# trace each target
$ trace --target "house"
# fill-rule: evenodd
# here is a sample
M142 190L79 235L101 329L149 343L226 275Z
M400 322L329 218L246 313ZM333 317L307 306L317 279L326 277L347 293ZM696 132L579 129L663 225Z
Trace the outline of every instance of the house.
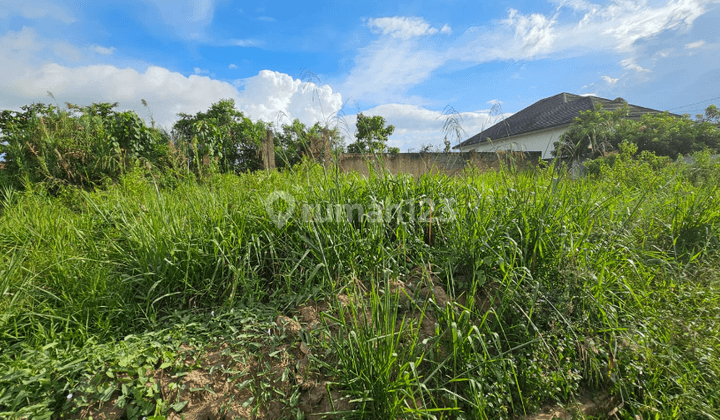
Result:
M623 106L626 102L621 98L611 100L593 96L584 96L567 93L561 93L541 100L518 112L473 136L453 148L463 152L475 151L482 152L490 152L500 150L537 151L542 152L542 159L552 159L552 153L554 145L567 130L575 118L581 111L594 110L597 103L601 104L604 111L613 111ZM650 113L661 113L661 111L629 104L629 119L639 119L642 115Z

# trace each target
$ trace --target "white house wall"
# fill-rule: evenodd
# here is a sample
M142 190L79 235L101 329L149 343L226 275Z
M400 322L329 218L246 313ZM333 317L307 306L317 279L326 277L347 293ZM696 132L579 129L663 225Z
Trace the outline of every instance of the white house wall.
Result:
M542 152L542 159L552 159L553 143L557 142L562 134L568 129L568 126L562 126L518 135L486 143L479 144L475 144L460 148L461 152L475 151L482 152L493 152L499 150L510 150L531 152L536 151Z

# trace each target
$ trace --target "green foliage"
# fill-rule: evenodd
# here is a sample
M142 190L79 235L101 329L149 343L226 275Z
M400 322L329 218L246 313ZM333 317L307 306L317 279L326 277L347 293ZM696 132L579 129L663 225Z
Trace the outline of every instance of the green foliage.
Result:
M63 190L55 197L36 189L0 191L0 389L0 417L29 406L28 417L68 411L66 392L91 385L90 395L102 396L114 383L83 381L84 375L114 369L125 346L118 337L173 327L175 310L193 313L227 312L241 305L259 312L286 311L311 298L335 297L356 285L355 305L310 338L314 373L332 372L332 386L357 400L346 416L361 418L441 416L452 418L514 418L554 403L569 404L585 392L603 392L622 418L720 417L720 326L716 315L720 310L720 199L717 193L718 166L708 152L696 155L695 163L671 163L628 142L621 145L619 154L599 162L596 176L570 180L555 167L524 171L502 170L456 177L329 174L316 165L300 164L293 172L212 174L201 183L189 178L167 189L136 171L121 176L118 183L99 191ZM416 284L415 268L432 266L434 283L448 292L449 302L442 306L415 294L406 303L386 292L391 279ZM167 397L159 403L139 371L126 392L139 413L164 415L171 404L182 403ZM277 226L266 211L267 196L280 190L293 196L296 204L286 224ZM135 368L167 362L148 337L132 347L130 365ZM212 336L241 338L238 327L266 323L270 316L258 321L238 318L223 324L224 336L216 328L198 340L209 343ZM350 203L367 209L356 217L328 217L327 206ZM274 391L257 386L258 401L270 401ZM196 330L187 329L172 345L192 337ZM431 320L431 333L419 331L424 319ZM368 210L378 207L386 217L374 218ZM367 312L373 321L360 322ZM318 210L305 212L302 204Z
M293 167L302 161L303 156L313 157L311 147L314 141L323 141L327 137L331 144L331 151L338 153L343 151L344 145L344 140L338 128L330 129L318 123L308 128L296 118L291 124L283 125L281 131L275 134L275 147L276 165L281 168L286 167ZM322 151L315 151L316 154Z
M698 114L696 117L697 120L703 122L710 122L716 125L720 125L720 112L716 105L709 105L706 109L704 114Z
M209 171L218 170L223 173L232 172L238 173L262 168L262 160L260 156L262 141L267 135L267 125L260 121L254 123L241 112L235 109L235 104L231 98L212 104L207 112L199 112L195 115L179 114L180 118L173 127L176 133L176 147L184 152L187 157L190 168L199 175Z
M356 127L357 129L355 142L348 145L347 149L349 153L383 153L387 152L394 153L398 153L400 149L394 148L388 148L386 144L389 136L394 132L395 127L392 125L386 125L385 119L381 116L365 116L361 113L358 113Z
M341 311L339 319L325 319L326 327L337 324L340 329L336 338L329 343L330 358L327 362L318 359L319 364L330 372L332 376L339 379L338 386L348 394L347 399L356 403L358 409L347 412L336 412L346 418L395 419L410 416L420 416L444 410L433 410L425 405L433 399L421 379L417 369L424 364L424 351L415 326L399 312L398 294L386 293L380 297L378 290L373 290L369 297L369 304L360 303L350 307L347 313Z
M21 111L1 111L0 116L0 130L1 134L0 153L4 153L5 176L17 186L29 186L35 183L41 183L53 191L63 186L75 186L86 188L97 186L108 180L117 180L122 173L145 162L157 165L168 165L167 136L158 130L146 127L143 121L132 111L118 112L113 110L118 104L100 103L85 107L68 104L68 110L64 111L54 106L39 103L22 107Z
M668 156L674 159L680 154L685 155L706 149L717 151L720 144L720 128L708 121L693 121L686 117L680 118L674 117L667 114L646 114L641 117L640 121L628 125L622 138L637 145L640 152L647 151L652 152L659 156ZM618 145L618 138L614 140L614 145Z
M594 111L582 111L569 128L554 145L553 156L558 156L572 161L600 156L613 149L612 138L615 134L618 125L628 113L627 105L613 112L603 110L599 103Z
M600 106L594 111L585 111L577 118L555 146L554 155L573 160L598 157L618 149L621 143L626 142L635 144L639 152L651 152L658 156L667 156L674 159L679 155L685 155L706 149L716 152L720 149L720 130L717 109L712 104L706 111L705 117L699 116L695 122L686 116L678 117L666 113L654 114L643 114L639 120L626 119L627 106L614 112L604 111Z
M180 390L165 396L155 373L161 371L168 376L181 377L200 367L197 361L208 348L232 345L231 357L239 359L246 357L247 349L260 347L259 342L273 347L281 337L266 335L267 328L273 327L273 309L255 306L251 309L241 308L212 314L177 311L163 319L163 327L103 343L91 339L75 347L63 346L63 342L52 342L38 349L21 342L9 348L4 348L0 358L0 417L10 419L39 418L75 418L81 410L91 407L98 408L98 404L115 404L125 413L123 418L138 420L153 415L163 418L173 412L180 412L190 401L180 399ZM198 348L184 355L197 360L189 364L181 355L181 348Z

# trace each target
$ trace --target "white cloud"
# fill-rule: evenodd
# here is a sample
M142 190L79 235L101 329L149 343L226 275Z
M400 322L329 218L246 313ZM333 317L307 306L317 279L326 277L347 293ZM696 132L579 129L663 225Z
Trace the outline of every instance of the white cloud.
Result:
M616 49L620 51L629 51L638 40L647 39L667 30L680 30L689 28L697 18L706 12L706 2L699 0L677 0L670 1L659 7L653 7L644 2L635 3L627 2L615 3L602 10L599 14L602 21L601 25L605 27L604 33L613 36L617 42Z
M230 64L229 67L229 69L237 69L237 65L235 64Z
M539 53L544 53L550 50L556 37L554 26L556 25L557 21L555 17L549 18L540 14L533 14L529 16L523 15L514 9L510 9L508 18L503 21L503 24L514 30L514 38L515 42L527 56L531 57Z
M204 74L208 74L209 72L209 70L206 70L196 67L193 70L196 75Z
M432 73L450 61L461 61L473 65L494 61L517 60L534 60L548 58L567 58L609 52L621 54L621 66L638 74L651 72L634 61L641 50L659 35L668 31L684 32L692 27L694 21L710 8L706 0L669 0L659 4L642 0L637 2L617 0L608 4L598 5L582 0L559 0L557 9L550 14L533 13L525 14L511 8L506 18L492 23L488 26L471 28L449 42L428 38L420 40L420 36L434 33L430 24L421 18L402 17L371 19L366 22L373 32L385 36L375 40L366 47L359 50L355 60L355 66L344 81L342 91L350 94L353 98L377 102L407 100L404 95L410 88L428 80Z
M378 106L362 112L367 116L379 115L385 118L386 124L395 125L395 132L389 137L388 146L397 147L403 152L410 150L418 151L424 145L432 145L442 149L444 134L442 130L444 121L444 116L442 112L427 109L419 106L393 103ZM472 136L496 123L499 117L491 115L491 110L483 110L479 111L459 113L461 118L460 124L468 136ZM351 115L346 119L346 123L351 129L355 129L356 115ZM454 147L458 142L452 135L449 139ZM347 144L354 142L353 138L347 138Z
M367 25L373 33L385 35L405 40L425 35L432 35L438 33L438 29L433 27L421 17L410 17L396 16L392 17L372 18L367 20ZM441 30L443 34L451 33L450 27L446 24Z
M443 34L447 35L452 34L452 30L450 26L446 24L440 29L440 33Z
M698 41L686 44L685 47L687 49L694 49L702 47L705 43L705 41L704 40L700 40Z
M221 45L227 46L248 47L255 47L263 45L262 41L254 39L231 39L221 43Z
M341 90L345 96L353 100L360 99L370 100L377 103L403 100L405 92L411 87L426 81L434 70L440 67L446 60L443 53L434 51L429 49L417 48L413 40L405 41L396 40L388 41L380 39L361 49L355 60L355 65L343 82Z
M10 69L11 68L20 73L24 71L18 60L33 60L39 63L39 56L48 57L53 57L65 62L75 62L83 60L83 56L80 50L74 46L64 41L55 41L39 39L36 34L35 30L29 27L23 27L18 31L8 31L0 40L0 51L6 51L6 53L0 55L3 59L3 64L0 68Z
M53 43L52 48L53 53L59 58L65 61L76 62L82 60L83 56L80 50L68 43L60 41Z
M98 45L94 45L88 48L90 49L90 50L99 54L106 55L111 55L115 52L115 47L103 47Z
M0 18L5 18L14 15L19 15L28 19L38 19L49 18L59 20L67 24L75 22L75 18L70 15L67 10L53 3L41 0L35 0L31 2L24 0L2 0L0 8Z
M276 20L275 18L268 16L260 16L256 18L258 21L269 22L275 22Z
M606 75L604 75L600 78L604 81L609 85L615 85L619 80L619 78L612 78Z
M493 99L486 102L487 103L491 105L501 104L504 102L497 99Z
M10 32L0 37L0 55L3 59L3 64L0 68L0 95L2 108L18 109L22 105L34 102L48 102L47 91L51 92L59 103L67 102L86 105L95 102L119 102L119 108L135 110L142 118L149 119L148 110L141 105L140 100L145 98L156 121L163 126L170 126L177 118L178 112L191 113L207 110L211 104L225 98L234 99L239 109L252 119L262 119L269 122L276 120L280 111L307 124L323 121L339 110L343 99L329 87L300 81L282 73L263 71L256 76L238 81L242 91L230 83L195 74L188 76L157 66L150 66L144 69L124 68L103 64L95 64L70 67L45 58L45 51L53 49L57 42L40 39L32 29L24 28L17 32Z
M559 9L563 7L567 7L572 9L575 11L591 11L598 8L599 6L591 3L584 0L550 0L550 2L558 5L557 8Z
M625 59L620 62L621 66L625 69L629 70L633 70L638 73L646 73L650 72L650 70L642 67L634 62L634 59L630 58L631 59Z
M256 76L241 80L239 84L242 88L238 95L237 104L239 109L255 118L270 122L282 124L287 123L296 118L307 124L313 124L317 122L327 122L342 108L342 96L327 85L319 86L314 83L306 82L293 78L286 74L268 70L263 70ZM287 119L283 114L287 115Z

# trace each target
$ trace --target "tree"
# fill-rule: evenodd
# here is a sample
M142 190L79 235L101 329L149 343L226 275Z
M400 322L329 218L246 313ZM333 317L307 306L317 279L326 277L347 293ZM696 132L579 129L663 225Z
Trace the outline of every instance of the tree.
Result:
M720 125L720 112L716 105L711 105L706 108L704 115L699 113L696 117L698 121L704 122L708 122L712 123L716 125Z
M386 144L390 135L394 132L395 127L391 125L386 126L385 119L381 116L364 116L361 112L357 116L357 121L356 126L357 130L356 135L356 142L350 144L347 148L349 153L381 153L386 152L395 153L399 152L399 148L388 148Z
M179 141L183 145L190 164L199 171L201 160L207 160L206 164L217 165L220 172L241 172L260 169L262 165L259 151L267 128L266 124L260 121L254 123L241 112L236 109L233 99L225 99L211 105L207 112L199 112L195 115L179 114L180 118L173 126Z
M597 104L595 110L580 112L580 117L576 117L569 128L554 145L555 149L551 154L573 161L597 157L613 149L612 139L622 118L628 115L628 108L627 104L613 112L603 111L601 105Z
M296 118L292 123L283 125L280 131L275 133L274 148L275 146L276 164L280 167L291 167L299 162L307 151L309 147L309 139L307 139L307 127Z
M617 150L624 141L631 143L637 147L638 153L651 152L658 156L667 156L675 159L680 154L684 155L707 149L714 153L720 150L720 127L716 123L720 118L716 106L709 106L704 115L699 115L696 121L691 120L688 115L681 117L674 116L667 113L643 114L639 120L628 119L626 106L614 112L603 111L600 107L593 111L581 112L557 144L553 155L572 160L598 157L610 151Z
M314 140L322 140L327 138L330 143L330 149L336 152L341 152L344 148L344 140L337 127L332 129L322 125L318 122L309 129L296 118L292 123L283 125L281 131L275 133L275 149L276 161L279 167L290 167L300 162L303 156L308 156L311 152L311 146Z

